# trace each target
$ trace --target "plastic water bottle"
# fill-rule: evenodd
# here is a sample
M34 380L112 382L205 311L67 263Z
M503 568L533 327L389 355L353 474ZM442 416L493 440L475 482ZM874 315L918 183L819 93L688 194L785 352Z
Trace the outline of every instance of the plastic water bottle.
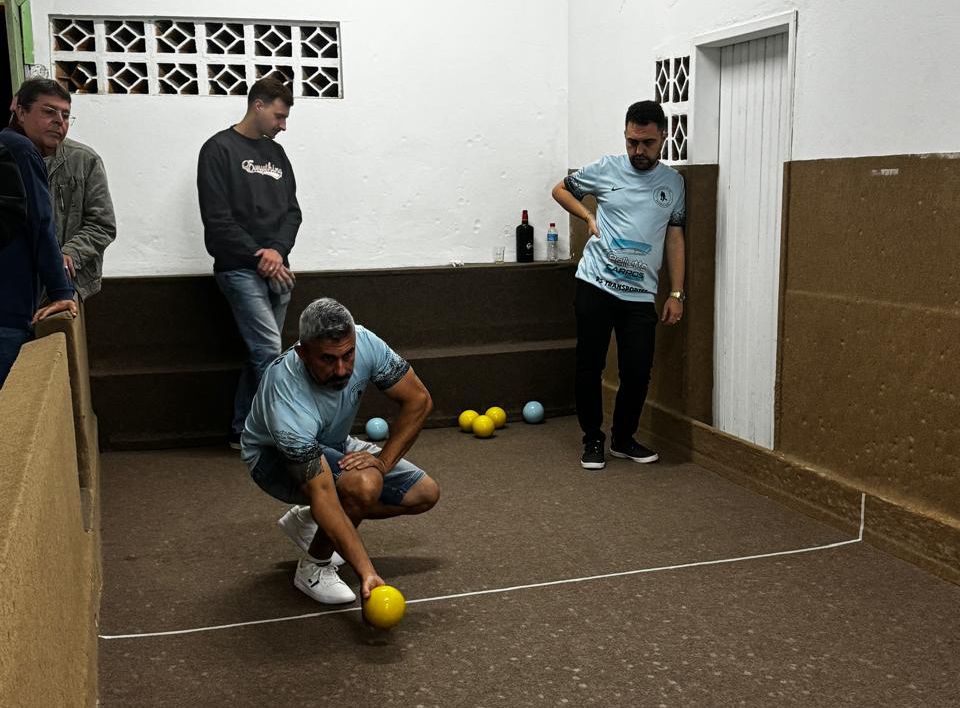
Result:
M546 261L558 261L558 235L555 223L550 223L546 236Z

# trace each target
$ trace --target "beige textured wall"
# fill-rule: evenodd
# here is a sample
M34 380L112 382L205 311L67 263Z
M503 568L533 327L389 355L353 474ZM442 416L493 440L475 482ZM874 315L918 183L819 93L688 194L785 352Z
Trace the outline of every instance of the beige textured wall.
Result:
M903 156L790 163L788 167L789 205L785 248L777 439L780 450L831 470L857 486L891 502L960 526L960 292L960 200L960 160L944 157Z
M5 432L0 440L0 637L0 706L92 706L96 704L97 666L96 621L99 605L101 571L95 486L99 467L94 438L83 443L94 451L88 459L86 505L82 503L75 428L73 418L74 398L70 379L70 348L76 345L78 321L67 318L62 326L73 342L60 332L25 345L0 394L0 427Z
M97 419L92 407L86 327L85 307L81 303L81 316L77 319L64 314L45 319L36 325L35 334L38 339L60 331L66 336L68 365L71 384L71 396L77 455L77 462L84 526L87 531L96 530L97 493L99 489L99 456ZM99 585L100 566L98 554L96 570Z

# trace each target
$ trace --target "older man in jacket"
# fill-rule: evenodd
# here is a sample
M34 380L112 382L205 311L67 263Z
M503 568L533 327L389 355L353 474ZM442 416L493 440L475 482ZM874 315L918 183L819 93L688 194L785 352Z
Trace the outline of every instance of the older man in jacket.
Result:
M34 103L42 96L70 105L70 96L57 82L47 79L32 79L22 83L12 108L11 127L26 135L43 155L46 164L56 233L62 252L64 267L74 285L80 299L85 300L98 292L101 286L103 257L105 249L116 237L115 215L102 160L92 148L66 137L74 117L40 111L17 110L17 103Z

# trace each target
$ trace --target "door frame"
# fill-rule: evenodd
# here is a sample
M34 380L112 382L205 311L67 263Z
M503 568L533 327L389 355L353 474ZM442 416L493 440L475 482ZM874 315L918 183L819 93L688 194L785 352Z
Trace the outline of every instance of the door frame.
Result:
M732 26L694 37L694 55L691 70L691 79L693 90L693 110L691 115L689 154L691 164L717 164L719 159L720 95L721 51L723 47L786 32L788 36L787 57L787 129L784 162L792 160L795 89L797 10L787 12Z
M30 0L2 0L0 4L5 17L12 89L15 94L25 77L25 65L34 62L33 53L32 18ZM0 108L5 110L6 106Z
M731 26L695 37L691 76L694 102L691 117L689 155L691 164L719 165L722 52L724 48L741 43L785 33L787 37L787 63L784 94L786 123L782 137L783 160L786 165L792 159L796 80L796 52L797 10L787 12ZM776 346L773 376L772 425L771 449L776 450L780 436L780 376L785 280L783 251L789 207L788 183L785 176L780 184L780 257L777 292L772 294L777 301ZM715 332L713 366L715 372L717 363L717 341ZM716 390L713 402L713 414L717 415Z

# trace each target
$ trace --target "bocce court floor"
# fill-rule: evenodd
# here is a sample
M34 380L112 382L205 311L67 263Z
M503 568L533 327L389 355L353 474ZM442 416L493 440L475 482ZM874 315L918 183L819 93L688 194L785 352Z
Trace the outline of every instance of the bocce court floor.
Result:
M298 551L274 524L286 507L263 494L250 480L236 453L225 448L108 453L103 456L103 522L104 586L100 624L100 706L783 706L960 706L960 588L857 540L857 535L822 524L694 465L665 459L651 466L613 458L602 472L586 472L579 467L580 442L575 418L557 418L536 427L513 421L493 438L481 441L454 429L424 430L409 456L441 484L442 501L426 515L363 523L361 534L379 573L407 596L407 615L396 629L381 633L362 624L356 604L335 609L316 604L291 585ZM342 576L357 587L352 570Z

